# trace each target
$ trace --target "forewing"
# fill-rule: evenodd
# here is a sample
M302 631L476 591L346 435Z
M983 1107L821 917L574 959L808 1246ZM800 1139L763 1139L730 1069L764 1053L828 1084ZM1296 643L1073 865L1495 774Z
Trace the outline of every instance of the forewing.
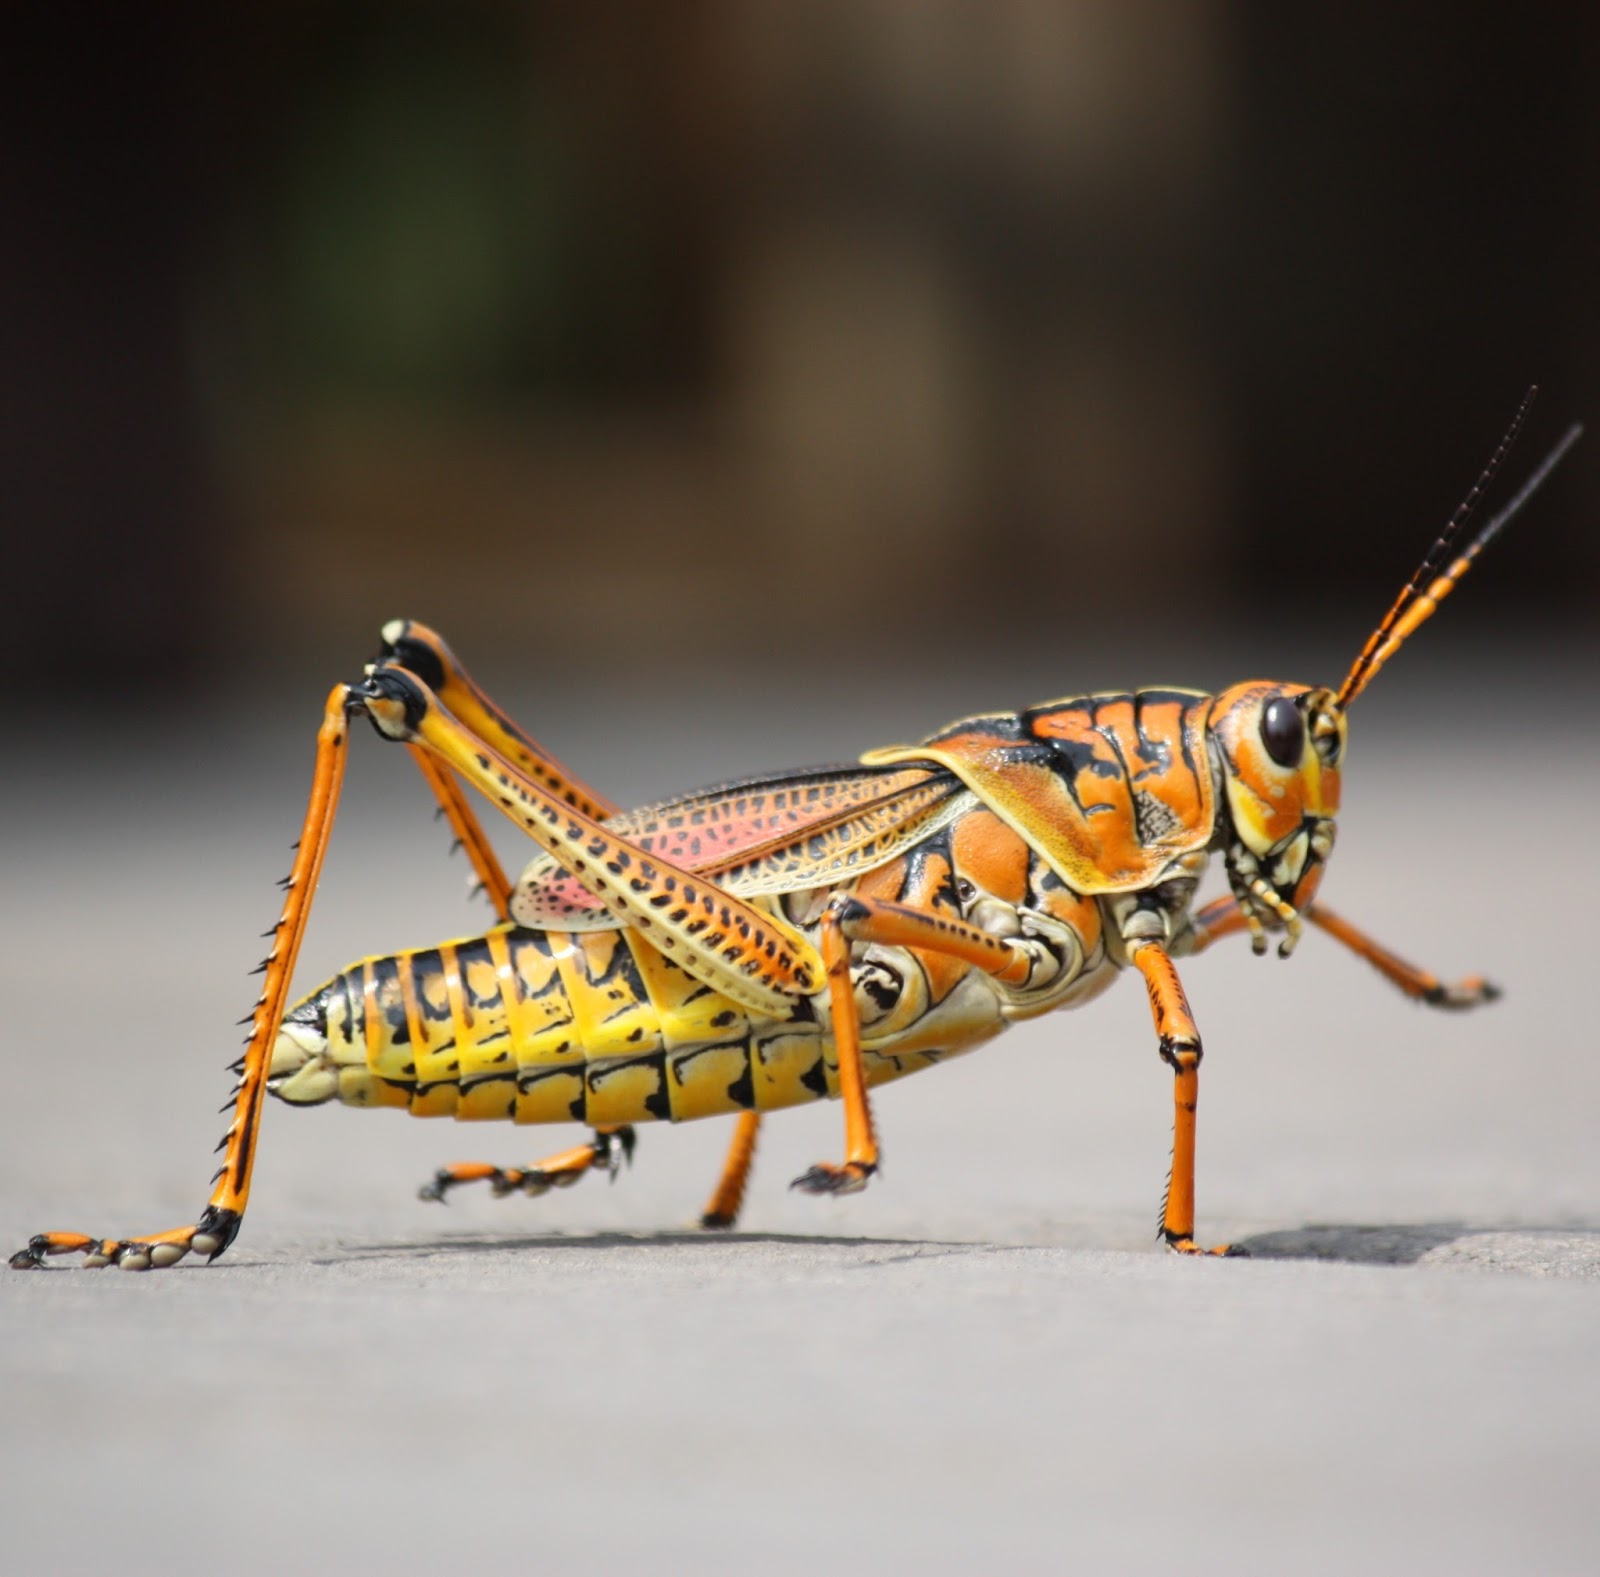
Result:
M716 876L718 884L743 897L782 893L826 885L873 868L952 820L973 797L955 774L933 763L891 767L832 766L741 780L619 814L605 825L645 852L655 853L681 868ZM539 856L523 871L511 902L512 915L524 926L557 930L591 930L620 923L550 856Z

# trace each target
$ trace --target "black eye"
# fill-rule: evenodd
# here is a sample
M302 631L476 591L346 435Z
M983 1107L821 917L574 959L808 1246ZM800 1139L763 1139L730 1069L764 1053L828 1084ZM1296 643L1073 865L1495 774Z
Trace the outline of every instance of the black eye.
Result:
M1299 762L1304 746L1304 724L1300 711L1293 701L1283 696L1270 701L1263 715L1261 725L1261 737L1268 754L1279 766L1290 767Z

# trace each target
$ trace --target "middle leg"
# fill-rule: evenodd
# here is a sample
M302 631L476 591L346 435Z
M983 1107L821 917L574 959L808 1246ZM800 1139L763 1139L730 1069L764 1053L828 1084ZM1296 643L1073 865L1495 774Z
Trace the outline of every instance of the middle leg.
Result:
M830 902L821 919L821 951L825 967L841 1098L845 1114L845 1159L842 1164L818 1162L790 1185L808 1193L848 1193L861 1191L878 1168L879 1150L863 1073L860 1020L851 972L852 943L879 943L946 955L1012 985L1027 985L1042 962L1026 943L994 935L963 920L860 894L841 894Z

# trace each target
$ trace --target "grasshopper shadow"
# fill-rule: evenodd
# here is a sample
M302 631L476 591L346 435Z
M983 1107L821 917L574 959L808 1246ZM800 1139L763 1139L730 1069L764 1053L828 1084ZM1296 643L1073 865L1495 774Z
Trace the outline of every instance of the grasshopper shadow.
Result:
M418 1240L344 1245L337 1255L313 1263L334 1263L341 1259L428 1258L491 1253L616 1250L639 1252L729 1246L763 1245L808 1250L835 1248L929 1250L974 1248L972 1243L942 1243L926 1239L761 1232L714 1232L692 1229L630 1232L612 1231L585 1233L509 1236L498 1234L466 1235Z
M1440 1259L1463 1265L1519 1270L1530 1274L1600 1278L1600 1228L1596 1224L1505 1227L1445 1221L1438 1222L1383 1224L1329 1223L1261 1233L1239 1241L1249 1254L1258 1259L1312 1260L1371 1265L1415 1265L1438 1249L1454 1249Z
M1477 1230L1457 1221L1407 1224L1385 1224L1329 1223L1269 1231L1236 1240L1236 1246L1245 1249L1252 1258L1274 1260L1311 1260L1373 1265L1413 1265L1430 1251L1461 1239Z
M1416 1266L1434 1251L1457 1246L1460 1252L1444 1257L1461 1263L1541 1274L1600 1278L1600 1224L1504 1228L1453 1221L1413 1223L1323 1223L1266 1231L1234 1240L1256 1260L1309 1261L1378 1266ZM843 1250L879 1256L886 1250L916 1258L1003 1251L1023 1245L916 1235L872 1236L770 1232L708 1232L687 1227L663 1230L530 1233L508 1235L489 1232L423 1238L341 1243L337 1249L305 1261L323 1266L362 1261L446 1260L477 1255L545 1254L571 1252L681 1253L686 1250L761 1247L809 1253Z

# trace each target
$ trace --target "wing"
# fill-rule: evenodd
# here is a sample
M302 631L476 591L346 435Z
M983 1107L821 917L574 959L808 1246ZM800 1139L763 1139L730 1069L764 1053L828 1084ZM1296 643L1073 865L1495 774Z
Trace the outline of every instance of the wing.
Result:
M975 798L955 773L933 762L904 766L833 766L742 779L622 813L606 821L607 829L685 869L715 876L719 885L743 897L780 894L825 886L872 869L954 820ZM538 857L524 869L511 899L511 914L520 924L534 928L573 931L613 927L620 922L550 856Z

